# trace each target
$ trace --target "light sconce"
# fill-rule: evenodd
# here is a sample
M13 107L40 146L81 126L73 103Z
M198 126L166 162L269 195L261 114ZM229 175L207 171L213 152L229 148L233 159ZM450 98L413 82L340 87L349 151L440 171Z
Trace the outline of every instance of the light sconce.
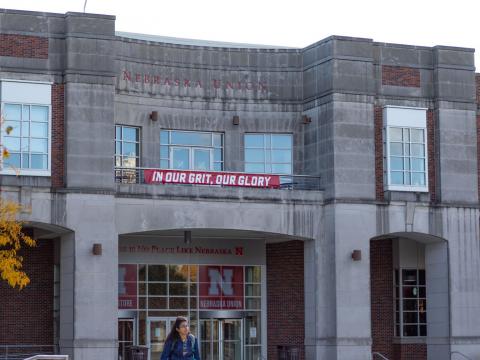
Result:
M102 255L102 244L98 243L94 243L96 244L93 244L92 251L93 255Z
M238 115L234 115L232 121L233 125L239 125L240 120Z
M157 121L158 119L158 111L153 111L149 114L149 118L153 121Z
M361 250L353 250L352 255L351 253L351 258L355 261L360 261L362 258Z
M307 116L308 115L303 115L302 118L302 123L305 124L310 124L312 120L311 117Z

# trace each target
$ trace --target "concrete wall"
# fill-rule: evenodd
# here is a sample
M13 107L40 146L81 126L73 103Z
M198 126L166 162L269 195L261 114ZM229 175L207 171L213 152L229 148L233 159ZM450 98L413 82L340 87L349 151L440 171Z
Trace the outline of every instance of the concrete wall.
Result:
M268 49L174 44L163 41L149 41L115 36L113 16L71 13L66 15L0 10L0 34L48 38L48 55L45 59L45 40L39 56L6 48L0 56L0 78L65 83L65 187L52 192L50 178L1 176L2 197L12 198L32 208L20 216L61 235L61 348L78 359L116 358L116 290L118 234L188 228L227 230L232 229L278 234L305 241L305 307L315 315L306 317L306 353L308 359L369 359L371 348L369 270L369 241L376 236L404 232L417 241L438 237L444 240L426 244L426 266L433 284L439 279L432 308L441 313L440 332L429 337L429 354L445 354L448 347L476 357L480 352L480 328L473 320L479 318L480 283L478 257L478 186L473 49L438 47L433 48L377 43L371 40L333 36L303 49ZM243 135L247 132L286 132L294 134L294 174L320 175L324 192L260 190L171 186L115 185L113 179L113 136L115 123L142 127L142 166L159 167L159 129L218 131L225 133L225 170L243 171ZM425 107L434 112L436 192L437 201L431 204L425 196L404 192L388 192L380 202L376 200L375 167L374 108L388 105ZM104 255L97 257L90 254L93 243L102 243ZM355 263L350 257L352 250L362 250L363 260ZM149 118L151 111L159 111L159 120L153 123ZM311 116L312 122L304 126L301 115ZM231 124L234 114L240 117L240 125ZM443 271L449 269L447 284ZM442 302L449 295L449 307Z

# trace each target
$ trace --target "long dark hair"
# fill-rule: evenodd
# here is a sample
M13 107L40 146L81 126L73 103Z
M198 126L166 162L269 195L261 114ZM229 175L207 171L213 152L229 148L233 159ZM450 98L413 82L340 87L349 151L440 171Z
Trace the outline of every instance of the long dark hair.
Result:
M185 322L188 324L188 320L186 317L180 316L178 318L177 316L175 323L173 324L169 334L168 335L166 339L166 341L169 341L170 340L174 342L177 341L181 341L180 335L177 330L178 328L179 330L181 325L184 321Z

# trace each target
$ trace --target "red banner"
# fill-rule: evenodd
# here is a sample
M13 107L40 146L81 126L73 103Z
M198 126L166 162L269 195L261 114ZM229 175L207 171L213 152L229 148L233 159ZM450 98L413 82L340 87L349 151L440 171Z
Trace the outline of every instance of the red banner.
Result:
M178 170L163 170L148 169L143 171L146 184L179 184L202 185L212 185L231 186L242 187L265 188L279 188L280 184L280 179L279 175L261 174L231 173L219 172L188 171Z
M118 273L119 277L118 290L118 309L137 309L137 265L133 264L119 264Z
M199 305L200 309L237 310L242 310L244 307L244 279L242 266L199 266Z

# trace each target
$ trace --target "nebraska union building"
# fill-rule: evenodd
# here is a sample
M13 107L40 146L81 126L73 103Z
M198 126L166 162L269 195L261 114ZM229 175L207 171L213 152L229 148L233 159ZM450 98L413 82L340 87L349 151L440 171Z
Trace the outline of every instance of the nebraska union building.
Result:
M22 292L0 284L0 359L8 353L65 353L75 360L128 360L141 353L144 359L158 360L174 317L187 316L204 360L321 359L329 360L410 359L442 360L480 357L479 127L480 76L475 74L474 49L444 46L427 47L381 43L369 39L333 36L301 49L200 41L115 32L115 17L80 13L59 14L0 9L0 96L3 125L14 130L0 135L11 156L3 161L0 180L2 198L15 200L24 206L25 231L38 240L38 247L23 250L24 266L32 281Z

